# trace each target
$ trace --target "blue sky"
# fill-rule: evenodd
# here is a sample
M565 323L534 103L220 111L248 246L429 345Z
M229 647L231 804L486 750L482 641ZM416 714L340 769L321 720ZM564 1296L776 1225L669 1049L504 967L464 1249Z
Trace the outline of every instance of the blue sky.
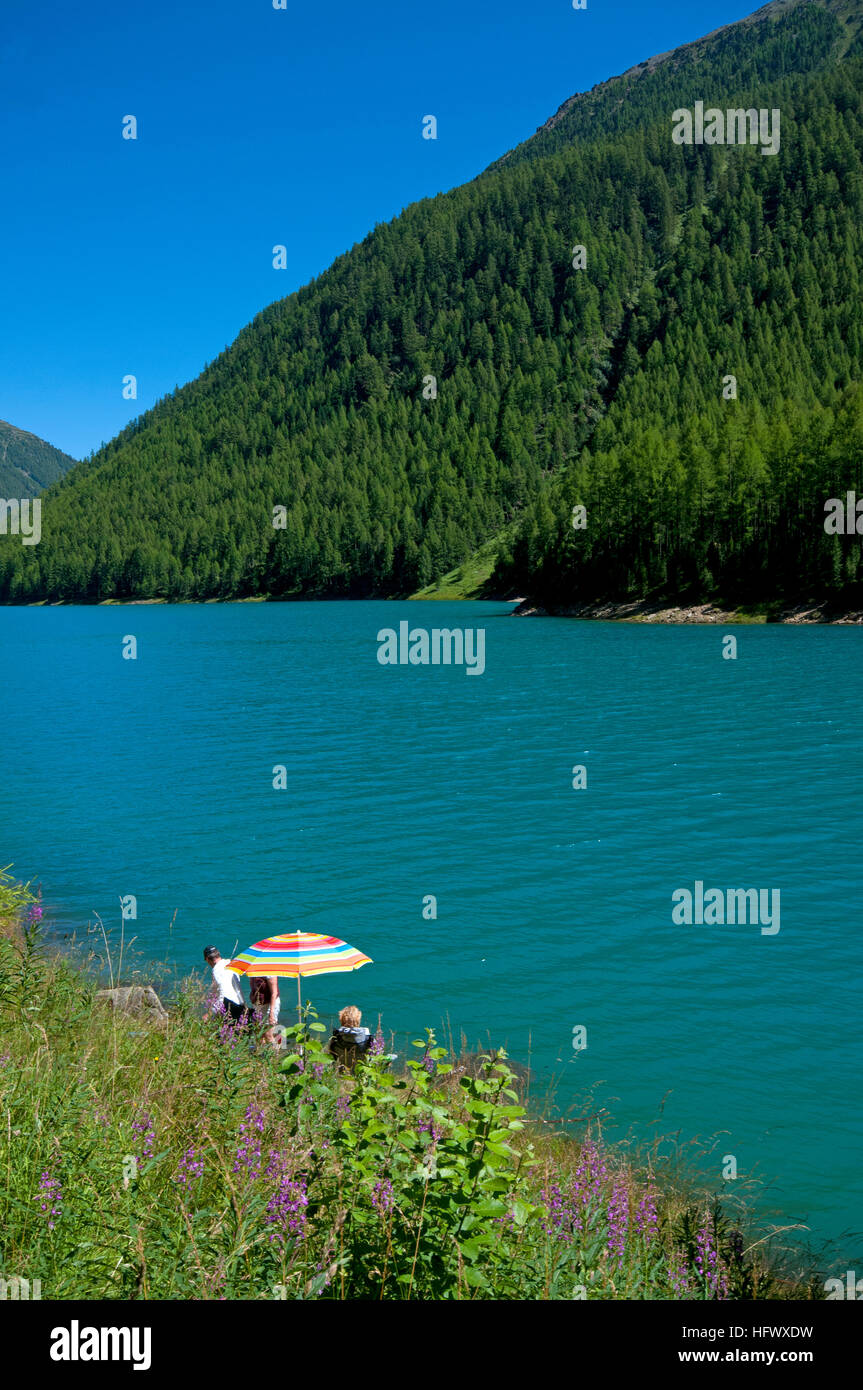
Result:
M757 0L662 1L588 0L587 10L573 11L570 0L368 0L287 0L287 10L273 10L272 0L86 0L78 6L56 0L4 0L0 50L0 146L4 195L0 218L0 416L82 458L167 392L197 375L261 308L305 283L373 228L415 200L461 184L529 135L570 96L652 55L694 39L757 8ZM121 139L122 117L137 116L138 140ZM288 269L272 269L272 246L287 245ZM438 118L438 140L422 139L422 117ZM123 400L122 379L137 376L138 400Z

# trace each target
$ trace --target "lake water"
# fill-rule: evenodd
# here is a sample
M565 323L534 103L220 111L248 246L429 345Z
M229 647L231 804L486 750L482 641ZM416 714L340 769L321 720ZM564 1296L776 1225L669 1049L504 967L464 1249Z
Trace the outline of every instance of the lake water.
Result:
M500 1042L535 1071L535 1093L556 1073L562 1109L596 1087L592 1107L613 1113L612 1139L629 1131L718 1138L707 1168L719 1179L724 1154L770 1183L765 1204L788 1220L808 1222L816 1241L863 1228L859 1079L863 737L863 633L857 628L650 626L512 617L507 603L333 603L2 609L3 861L42 884L47 917L64 930L118 919L120 894L137 896L136 949L185 973L203 970L202 947L212 940L227 954L268 934L300 928L342 936L375 960L355 975L322 977L305 988L324 1017L351 1001L402 1039L430 1026L476 1043ZM485 628L485 672L468 676L463 666L381 666L376 633L407 619L413 627ZM708 888L780 888L782 925L775 935L749 925L675 925L671 894L699 880ZM737 660L722 659L722 633L738 637ZM124 636L137 637L138 660L121 659ZM587 767L587 789L573 790L573 765ZM587 1050L573 1051L573 1028L587 1028ZM287 767L287 789L273 790L275 765ZM437 920L421 915L427 894L437 896Z

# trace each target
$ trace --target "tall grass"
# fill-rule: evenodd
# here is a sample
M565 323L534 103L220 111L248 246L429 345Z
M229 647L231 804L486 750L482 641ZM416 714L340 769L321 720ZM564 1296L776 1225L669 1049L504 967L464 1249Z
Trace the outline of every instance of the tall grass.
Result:
M94 998L101 980L46 949L30 892L0 875L0 1052L0 1208L3 1278L41 1279L42 1297L53 1299L691 1299L816 1297L816 1281L783 1276L742 1219L649 1155L625 1154L588 1130L577 1142L547 1131L527 1113L505 1055L492 1052L467 1069L429 1034L413 1043L414 1058L398 1073L380 1049L352 1075L336 1073L323 1048L323 1032L311 1008L288 1034L289 1053L281 1055L206 1010L201 986L191 980L178 990L164 1027L120 1015Z

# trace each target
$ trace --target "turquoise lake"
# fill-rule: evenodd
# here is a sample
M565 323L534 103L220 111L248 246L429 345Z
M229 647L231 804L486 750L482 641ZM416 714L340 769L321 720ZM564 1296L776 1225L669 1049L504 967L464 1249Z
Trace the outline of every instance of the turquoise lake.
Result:
M660 626L513 618L508 603L322 603L2 609L3 863L41 883L47 924L62 931L84 930L98 912L116 930L121 894L137 897L138 920L125 924L141 957L204 976L201 948L212 940L226 955L268 934L300 928L341 936L374 959L358 974L321 978L303 988L324 1018L353 1002L404 1046L428 1025L474 1047L498 1042L532 1068L535 1098L556 1078L558 1109L609 1110L608 1138L660 1133L716 1145L704 1163L719 1185L724 1155L765 1181L764 1207L778 1220L806 1222L814 1245L838 1240L837 1258L859 1259L863 1209L859 1064L863 802L863 635L858 627ZM407 619L413 628L484 628L485 672L473 676L460 666L381 666L377 632ZM671 894L699 881L707 888L780 889L781 927L771 936L757 924L675 925ZM738 638L737 660L722 659L723 634ZM121 658L125 636L137 637L137 660ZM573 766L587 767L587 789L573 789ZM573 1051L573 1028L587 1028L587 1049ZM437 920L423 919L423 899L436 895ZM286 766L287 789L273 789L273 768ZM283 1022L296 996L283 982Z

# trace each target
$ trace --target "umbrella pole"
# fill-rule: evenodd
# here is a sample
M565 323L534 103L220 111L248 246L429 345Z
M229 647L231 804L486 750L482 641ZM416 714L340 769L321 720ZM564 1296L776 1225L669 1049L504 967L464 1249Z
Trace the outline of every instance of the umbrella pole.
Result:
M302 1024L301 986L301 973L298 968L297 980L298 1002L298 1027ZM302 1043L302 1035L300 1035L299 1044L299 1055L301 1059L304 1058L304 1051Z

